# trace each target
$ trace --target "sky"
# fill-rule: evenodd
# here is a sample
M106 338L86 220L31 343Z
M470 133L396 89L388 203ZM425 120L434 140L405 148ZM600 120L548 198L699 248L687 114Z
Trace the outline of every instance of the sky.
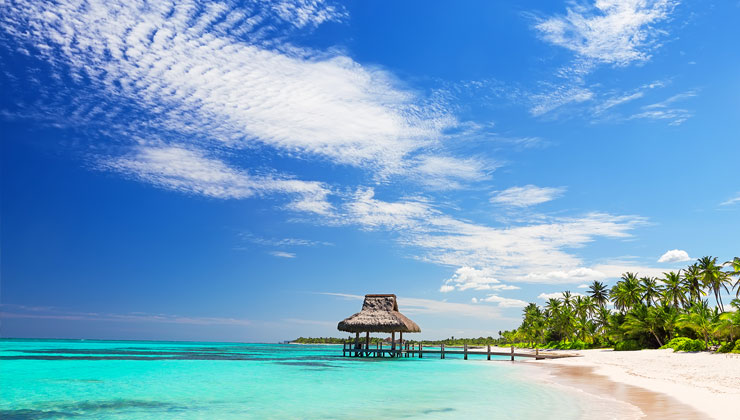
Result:
M396 293L401 310L422 327L421 338L492 336L519 325L522 307L564 290L585 294L584 285L597 280L612 286L624 271L653 276L683 267L707 254L724 262L740 254L740 177L737 170L740 141L740 1L625 0L496 2L283 0L275 2L19 1L0 4L1 243L0 336L27 337L274 342L304 336L342 336L335 324L360 309L365 293Z

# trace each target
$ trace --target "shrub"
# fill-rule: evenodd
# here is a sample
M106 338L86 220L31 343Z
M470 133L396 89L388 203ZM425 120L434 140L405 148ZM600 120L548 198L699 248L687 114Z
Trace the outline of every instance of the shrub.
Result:
M739 339L735 342L734 347L734 348L731 352L731 353L735 353L740 354L740 339Z
M661 349L665 349L670 348L676 350L676 346L677 347L685 345L685 343L693 341L693 340L687 337L676 337L668 342L663 346L659 348Z
M717 352L720 353L728 353L732 351L735 347L735 343L731 341L730 341L723 344L718 348Z
M684 351L691 352L702 351L706 350L706 346L704 341L698 339L694 340L689 339L684 337L681 337L670 341L667 346L674 349L674 351Z
M616 344L614 348L615 351L631 351L640 350L641 348L640 343L635 340L626 340Z
M544 348L552 349L553 348L558 348L559 344L559 342L555 341L549 341Z

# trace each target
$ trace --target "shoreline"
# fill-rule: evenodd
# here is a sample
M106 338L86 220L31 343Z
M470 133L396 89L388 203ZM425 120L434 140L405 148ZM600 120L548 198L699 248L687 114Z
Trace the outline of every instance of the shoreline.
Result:
M637 406L649 418L696 418L737 419L737 403L740 399L740 357L702 352L698 353L674 353L671 349L661 350L646 350L626 352L615 352L611 350L590 350L568 351L569 354L577 353L580 357L546 360L531 360L523 363L547 368L553 382L569 386L592 395L600 396L604 395Z

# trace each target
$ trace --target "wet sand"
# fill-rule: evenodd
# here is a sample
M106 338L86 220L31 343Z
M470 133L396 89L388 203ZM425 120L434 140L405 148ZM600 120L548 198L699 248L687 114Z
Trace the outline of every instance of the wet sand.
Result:
M644 415L646 419L680 419L691 420L709 418L707 414L701 412L671 396L639 387L613 381L605 376L595 373L595 368L584 366L567 366L537 362L530 365L542 367L548 371L547 379L557 384L574 388L596 397L616 400L637 407ZM633 413L624 412L622 417L619 412L608 415L604 413L593 413L595 416L589 416L587 412L586 418L633 418Z
M633 398L636 405L648 409L666 409L661 400L690 407L704 418L735 420L740 418L740 355L732 355L703 352L689 353L685 352L674 352L670 349L618 352L608 349L595 349L552 353L567 353L582 356L550 360L531 361L526 363L541 366L548 366L576 386L581 386L586 392L591 387L583 377L600 377L610 382L661 395L659 399L645 399L641 402L638 393L622 387L600 388L604 395L613 394L622 398ZM666 418L688 418L686 412L665 413ZM557 370L558 367L579 369L575 371L565 370ZM599 390L598 381L592 386Z

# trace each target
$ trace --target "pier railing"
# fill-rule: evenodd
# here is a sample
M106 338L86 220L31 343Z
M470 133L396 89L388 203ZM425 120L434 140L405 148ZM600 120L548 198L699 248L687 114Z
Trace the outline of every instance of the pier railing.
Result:
M421 358L425 356L439 356L442 360L447 355L462 355L465 361L470 356L485 356L487 360L491 360L491 356L507 356L513 361L516 357L533 358L537 360L569 357L573 356L566 354L551 354L541 353L538 348L531 352L516 351L513 346L507 351L492 351L490 345L483 347L478 346L474 349L485 349L485 351L475 350L466 344L461 347L446 347L443 343L440 347L424 348L423 343L399 343L389 344L381 342L369 343L350 340L343 343L342 355L346 357L384 357Z

